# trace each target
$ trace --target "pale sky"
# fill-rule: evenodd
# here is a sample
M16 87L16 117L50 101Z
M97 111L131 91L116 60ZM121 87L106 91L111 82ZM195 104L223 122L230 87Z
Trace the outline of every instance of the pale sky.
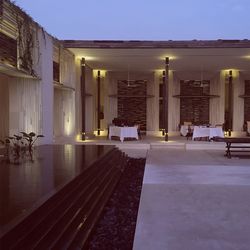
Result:
M49 33L59 39L102 40L191 40L195 39L200 40L233 39L250 39L250 0L143 0L38 0L16 0L15 3L24 10Z

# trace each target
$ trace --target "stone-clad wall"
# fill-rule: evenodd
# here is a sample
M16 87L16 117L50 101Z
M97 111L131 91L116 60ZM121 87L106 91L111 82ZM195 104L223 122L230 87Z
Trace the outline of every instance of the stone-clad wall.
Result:
M183 96L194 96L192 97L181 98L180 101L180 123L183 124L185 120L186 121L190 121L195 124L208 124L209 122L209 98L194 97L196 96L200 96L205 94L209 94L209 87L203 88L204 87L199 87L192 85L191 81L187 82L181 81L180 95Z
M250 121L250 98L245 98L244 101L244 120L246 121ZM248 80L249 81L245 81L245 95L250 96L250 81Z
M182 125L185 121L192 121L192 123L197 124L209 124L209 99L207 98L182 98L180 102L180 110L181 108L180 116L181 114L180 121Z
M130 87L126 82L118 81L118 88L117 92L118 98L118 117L128 120L132 122L140 124L141 128L141 130L146 130L146 110L147 104L146 106L147 101L146 94L147 94L146 81L138 81L130 83Z

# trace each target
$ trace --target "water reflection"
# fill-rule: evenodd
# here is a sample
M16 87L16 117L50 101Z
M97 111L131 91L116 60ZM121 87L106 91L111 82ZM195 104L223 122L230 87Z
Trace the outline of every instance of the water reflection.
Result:
M19 165L11 164L4 162L0 162L0 227L0 231L8 229L8 223L17 221L28 214L30 210L36 207L62 187L85 169L91 166L93 162L113 148L112 146L92 145L85 146L79 145L44 145L36 148L33 154L34 160L33 162L23 160Z

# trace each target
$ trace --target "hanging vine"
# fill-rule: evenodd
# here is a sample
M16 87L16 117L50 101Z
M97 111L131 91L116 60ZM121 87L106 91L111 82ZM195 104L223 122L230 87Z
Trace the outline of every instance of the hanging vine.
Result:
M33 76L37 76L36 75L34 68L35 48L37 48L38 50L38 62L40 56L39 51L39 44L37 32L38 31L38 27L36 27L36 24L31 17L24 12L20 7L16 6L14 1L11 1L7 0L8 3L9 1L9 8L13 17L14 17L16 25L17 33L18 55L18 67L23 70L24 70Z
M33 51L34 45L33 34L31 26L29 21L25 19L21 20L18 16L17 19L18 38L19 56L19 67L27 71L32 75L36 75L33 69Z

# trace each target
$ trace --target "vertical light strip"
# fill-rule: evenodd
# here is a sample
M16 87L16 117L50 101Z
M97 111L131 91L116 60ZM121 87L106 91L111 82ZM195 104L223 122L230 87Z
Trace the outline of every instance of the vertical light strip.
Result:
M97 79L97 93L98 91L97 95L98 93L97 100L97 134L100 135L101 125L101 119L100 114L101 110L100 99L100 87L101 77L100 70L98 70Z
M228 97L228 131L230 137L231 135L232 127L233 123L232 125L233 111L233 89L232 82L233 78L232 74L232 70L229 70L229 87L228 92L229 90Z
M85 138L85 108L86 104L85 99L86 95L85 84L85 73L86 71L85 58L82 58L81 61L81 96L82 112L82 133L81 137L84 142Z
M165 59L165 70L163 80L163 118L165 134L165 141L168 141L168 101L169 83L169 59L167 56Z

